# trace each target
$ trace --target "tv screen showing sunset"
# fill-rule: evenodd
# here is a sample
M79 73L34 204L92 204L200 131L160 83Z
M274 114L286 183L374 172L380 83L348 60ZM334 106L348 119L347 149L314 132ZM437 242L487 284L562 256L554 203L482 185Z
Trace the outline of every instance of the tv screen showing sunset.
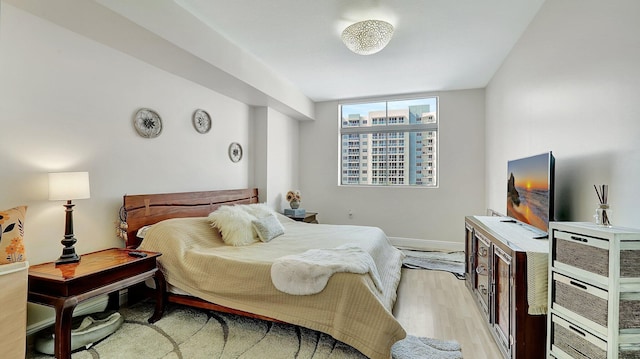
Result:
M551 153L546 153L540 155L529 157L508 162L507 195L507 215L518 220L536 227L546 232L548 228L550 205L550 161Z

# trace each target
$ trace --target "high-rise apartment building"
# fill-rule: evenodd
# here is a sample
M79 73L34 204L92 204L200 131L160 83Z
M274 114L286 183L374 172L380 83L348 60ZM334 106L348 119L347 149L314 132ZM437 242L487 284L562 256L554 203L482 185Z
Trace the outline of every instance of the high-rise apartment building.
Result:
M379 111L369 111L364 117L360 114L348 114L342 118L342 127L369 127L370 131L366 133L350 133L342 135L342 184L397 185L425 185L436 186L437 152L437 131L408 131L404 128L395 130L393 126L417 124L436 123L437 117L436 112L430 112L430 105L417 105L402 109Z

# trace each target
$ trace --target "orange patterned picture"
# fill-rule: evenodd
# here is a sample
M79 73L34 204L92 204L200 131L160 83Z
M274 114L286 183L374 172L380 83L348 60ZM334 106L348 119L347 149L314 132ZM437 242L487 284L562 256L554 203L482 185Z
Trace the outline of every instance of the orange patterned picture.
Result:
M16 262L21 262L26 260L24 244L23 242L24 236L24 220L27 206L20 206L4 211L0 211L0 264L6 264Z
M17 262L24 261L24 257L25 251L22 238L18 237L14 237L11 241L9 245L5 249L6 255L6 259L10 262Z

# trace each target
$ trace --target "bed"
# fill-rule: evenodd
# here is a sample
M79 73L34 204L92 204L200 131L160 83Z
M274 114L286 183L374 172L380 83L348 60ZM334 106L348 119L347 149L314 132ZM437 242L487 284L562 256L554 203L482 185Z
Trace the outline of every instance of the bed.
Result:
M293 324L326 333L358 350L372 359L389 359L392 344L406 336L405 331L392 315L392 311L400 278L400 270L403 254L391 245L381 229L374 227L299 223L279 214L275 214L285 233L267 243L260 242L245 246L231 246L224 243L218 230L212 228L208 215L223 205L248 205L258 203L258 189L241 189L199 192L124 196L123 215L127 224L127 246L163 253L158 262L169 288L166 299L171 302ZM339 272L331 276L323 290L313 295L291 295L278 290L271 281L272 264L284 256L300 254L310 249L333 249L346 243L358 246L368 253L375 263L379 281L371 275ZM142 241L136 235L138 229L152 224Z

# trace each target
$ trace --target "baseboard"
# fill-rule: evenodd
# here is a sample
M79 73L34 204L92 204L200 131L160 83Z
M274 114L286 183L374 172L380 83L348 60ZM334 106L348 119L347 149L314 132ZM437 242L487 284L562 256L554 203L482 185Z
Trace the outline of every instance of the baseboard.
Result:
M459 242L439 241L410 238L390 237L389 238L392 244L396 247L400 248L420 250L431 251L444 251L448 252L459 251L464 251L464 243Z
M39 305L36 307L31 305L28 311L28 316L43 318L33 323L28 323L26 332L27 336L34 334L54 324L55 322L55 313L53 308ZM106 295L95 297L79 304L74 310L73 315L75 317L103 311L105 310L108 302L108 296ZM126 303L127 290L122 290L119 294L119 303Z

